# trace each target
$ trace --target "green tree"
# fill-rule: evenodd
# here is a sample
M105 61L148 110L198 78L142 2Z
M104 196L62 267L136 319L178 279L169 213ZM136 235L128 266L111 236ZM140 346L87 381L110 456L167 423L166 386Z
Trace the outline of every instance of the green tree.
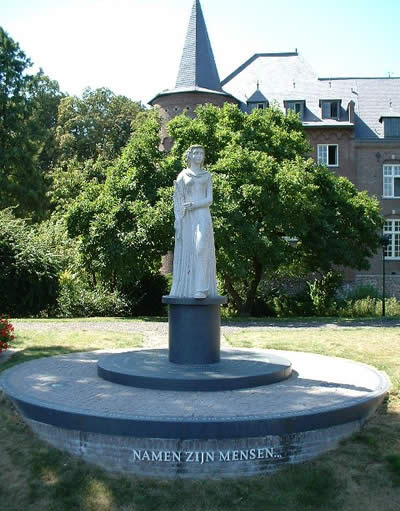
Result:
M69 234L79 240L81 264L92 277L92 285L106 284L110 290L120 289L146 275L158 272L161 258L173 245L172 182L184 165L183 154L190 144L199 143L205 145L209 170L213 173L214 201L212 208L216 245L217 267L220 282L235 309L243 313L251 313L261 279L271 279L282 273L293 274L316 272L327 273L333 266L342 265L360 269L368 267L368 260L379 244L378 231L381 225L378 202L364 193L359 193L347 179L337 177L326 168L315 164L307 155L310 149L296 114L283 115L276 107L246 115L232 104L219 108L209 105L197 108L195 120L183 115L172 120L169 127L175 142L170 154L160 153L159 148L160 121L155 112L140 114L135 121L135 131L120 157L104 171L105 182L91 181L68 209L67 220Z
M169 169L163 162L163 154L159 150L159 141L160 121L155 111L139 115L135 131L121 156L105 172L106 177L104 183L93 181L84 185L83 190L70 206L67 215L67 225L70 236L79 240L80 261L91 279L92 288L101 283L111 291L122 290L124 294L132 294L128 290L150 275L156 275L160 267L161 257L170 248L172 236L172 219L171 188L167 188L166 183L170 184Z
M122 149L127 143L132 132L131 124L135 117L143 108L140 103L135 102L124 96L116 95L110 90L106 88L92 89L88 88L83 91L82 99L76 96L68 96L63 98L59 106L57 125L57 142L59 150L59 160L64 161L74 158L79 161L84 161L89 159L96 160L101 157L103 160L110 161L120 155Z
M51 183L48 195L53 208L61 211L65 211L69 203L76 198L89 182L95 184L104 182L106 168L110 166L113 160L119 157L123 149L128 142L134 128L134 124L137 114L144 111L141 105L123 96L118 96L108 89L102 88L96 90L86 89L83 94L82 98L71 96L64 97L59 104L56 132L56 161L51 172Z
M16 42L0 27L0 200L3 207L16 206L15 212L19 215L28 215L37 220L44 215L46 207L45 195L46 191L45 176L53 157L55 129L55 119L61 94L57 82L52 81L40 71L35 76L27 73L32 64Z
M39 141L39 153L38 162L44 176L47 177L49 171L55 163L58 157L57 150L56 132L58 111L60 103L65 94L61 92L57 81L51 79L40 70L34 77L34 86L30 98L33 104L33 109L31 127L32 133Z
M31 62L19 47L0 26L0 199L3 206L19 205L21 211L28 212L37 208L39 199L43 191L43 184L38 166L35 161L37 146L35 140L31 138L27 127L32 116L33 104L27 100L28 96L32 91L34 82L33 76L24 72L31 66Z
M297 115L290 113L286 116L276 107L254 111L248 116L232 105L225 105L222 109L210 105L197 108L195 120L182 115L172 120L169 125L170 135L176 140L170 156L180 163L184 149L197 142L205 146L209 169L214 177L214 204L212 208L216 246L217 268L220 280L235 309L243 313L251 313L261 279L274 277L283 272L290 273L327 272L336 264L364 270L368 265L368 261L379 245L378 231L382 224L378 202L367 194L359 192L347 179L336 177L331 171L307 158L310 149Z

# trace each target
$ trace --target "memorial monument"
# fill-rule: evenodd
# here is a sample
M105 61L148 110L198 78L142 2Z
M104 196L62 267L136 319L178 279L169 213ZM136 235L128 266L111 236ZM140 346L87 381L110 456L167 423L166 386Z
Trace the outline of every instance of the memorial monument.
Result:
M209 208L213 201L212 180L210 173L204 170L205 152L203 146L191 146L186 152L187 168L181 171L174 183L175 243L173 273L173 281L170 296L203 299L217 296L216 270L214 238L211 215Z
M220 358L220 305L226 302L226 297L218 296L217 289L214 238L210 209L213 199L211 174L204 169L205 153L203 146L195 145L187 149L186 154L187 167L181 171L174 183L175 242L172 286L170 295L163 298L163 303L169 304L169 361L177 363L189 363L197 364L218 362Z
M170 295L163 297L163 302L169 306L169 350L154 350L117 354L105 357L98 363L98 373L100 377L112 382L135 387L189 391L216 391L264 385L277 382L290 377L292 370L290 361L279 356L271 354L264 358L258 353L231 350L226 352L221 361L220 348L220 306L227 301L226 297L217 295L215 245L210 207L213 200L211 174L204 169L205 151L201 145L193 145L186 150L187 167L181 171L174 182L175 243L172 286Z
M201 146L191 146L187 152L187 166L176 178L174 196L175 226L175 253L171 294L162 298L169 308L169 349L76 353L30 361L7 370L0 376L0 385L27 423L38 436L54 446L112 471L165 478L192 478L239 477L267 473L288 465L305 461L337 446L339 441L357 431L384 399L390 386L386 375L369 366L351 361L312 354L269 350L220 349L220 307L227 299L217 294L214 239L210 209L212 202L212 177L204 168L205 153ZM199 1L195 0L190 22L176 90L164 92L153 100L168 114L176 109L170 105L189 94L194 103L200 98L219 104L232 99L221 88ZM187 74L188 69L196 71L195 79Z

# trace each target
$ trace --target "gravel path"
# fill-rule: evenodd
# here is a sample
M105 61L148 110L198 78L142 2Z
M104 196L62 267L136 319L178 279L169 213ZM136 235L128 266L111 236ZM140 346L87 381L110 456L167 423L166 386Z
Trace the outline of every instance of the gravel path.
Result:
M73 330L80 331L105 331L141 333L144 337L144 348L159 348L168 346L168 321L150 321L130 320L102 321L77 319L77 320L54 321L44 320L14 320L13 324L19 332L33 330L42 332L51 331ZM222 321L222 330L221 346L228 346L224 336L244 330L251 330L255 331L321 328L327 328L331 329L342 328L348 329L357 328L386 327L400 327L400 319L377 318L373 320L339 321L291 320L249 321ZM0 364L10 357L15 350L9 350L0 354Z
M43 332L48 331L72 330L83 331L111 331L139 333L144 334L144 347L155 347L168 346L168 321L144 321L134 320L98 321L87 321L78 319L74 321L62 321L18 320L14 322L18 331L34 330ZM224 336L244 330L281 330L292 329L327 328L331 329L344 328L396 327L400 327L400 319L388 319L345 321L298 321L265 321L231 322L223 321L222 326L222 344L225 343Z

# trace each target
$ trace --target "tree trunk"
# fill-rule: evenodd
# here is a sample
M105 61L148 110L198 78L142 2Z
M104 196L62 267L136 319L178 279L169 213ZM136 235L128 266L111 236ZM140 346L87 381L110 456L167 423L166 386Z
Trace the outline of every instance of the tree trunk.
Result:
M243 308L243 312L247 315L250 315L254 305L255 300L258 287L263 275L263 267L260 262L253 258L254 277L249 285L246 297L246 301Z
M223 276L224 280L224 284L227 291L230 295L232 299L233 303L235 309L240 312L242 308L243 302L242 298L240 296L234 288L233 285L231 278L228 275L224 274Z

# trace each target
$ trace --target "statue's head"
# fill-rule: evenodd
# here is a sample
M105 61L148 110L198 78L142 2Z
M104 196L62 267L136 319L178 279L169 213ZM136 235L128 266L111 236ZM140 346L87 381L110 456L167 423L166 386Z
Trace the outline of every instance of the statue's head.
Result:
M191 168L192 161L196 161L200 166L204 163L205 155L205 151L203 146L199 145L191 145L187 150L185 154L185 157L187 164L188 167Z

